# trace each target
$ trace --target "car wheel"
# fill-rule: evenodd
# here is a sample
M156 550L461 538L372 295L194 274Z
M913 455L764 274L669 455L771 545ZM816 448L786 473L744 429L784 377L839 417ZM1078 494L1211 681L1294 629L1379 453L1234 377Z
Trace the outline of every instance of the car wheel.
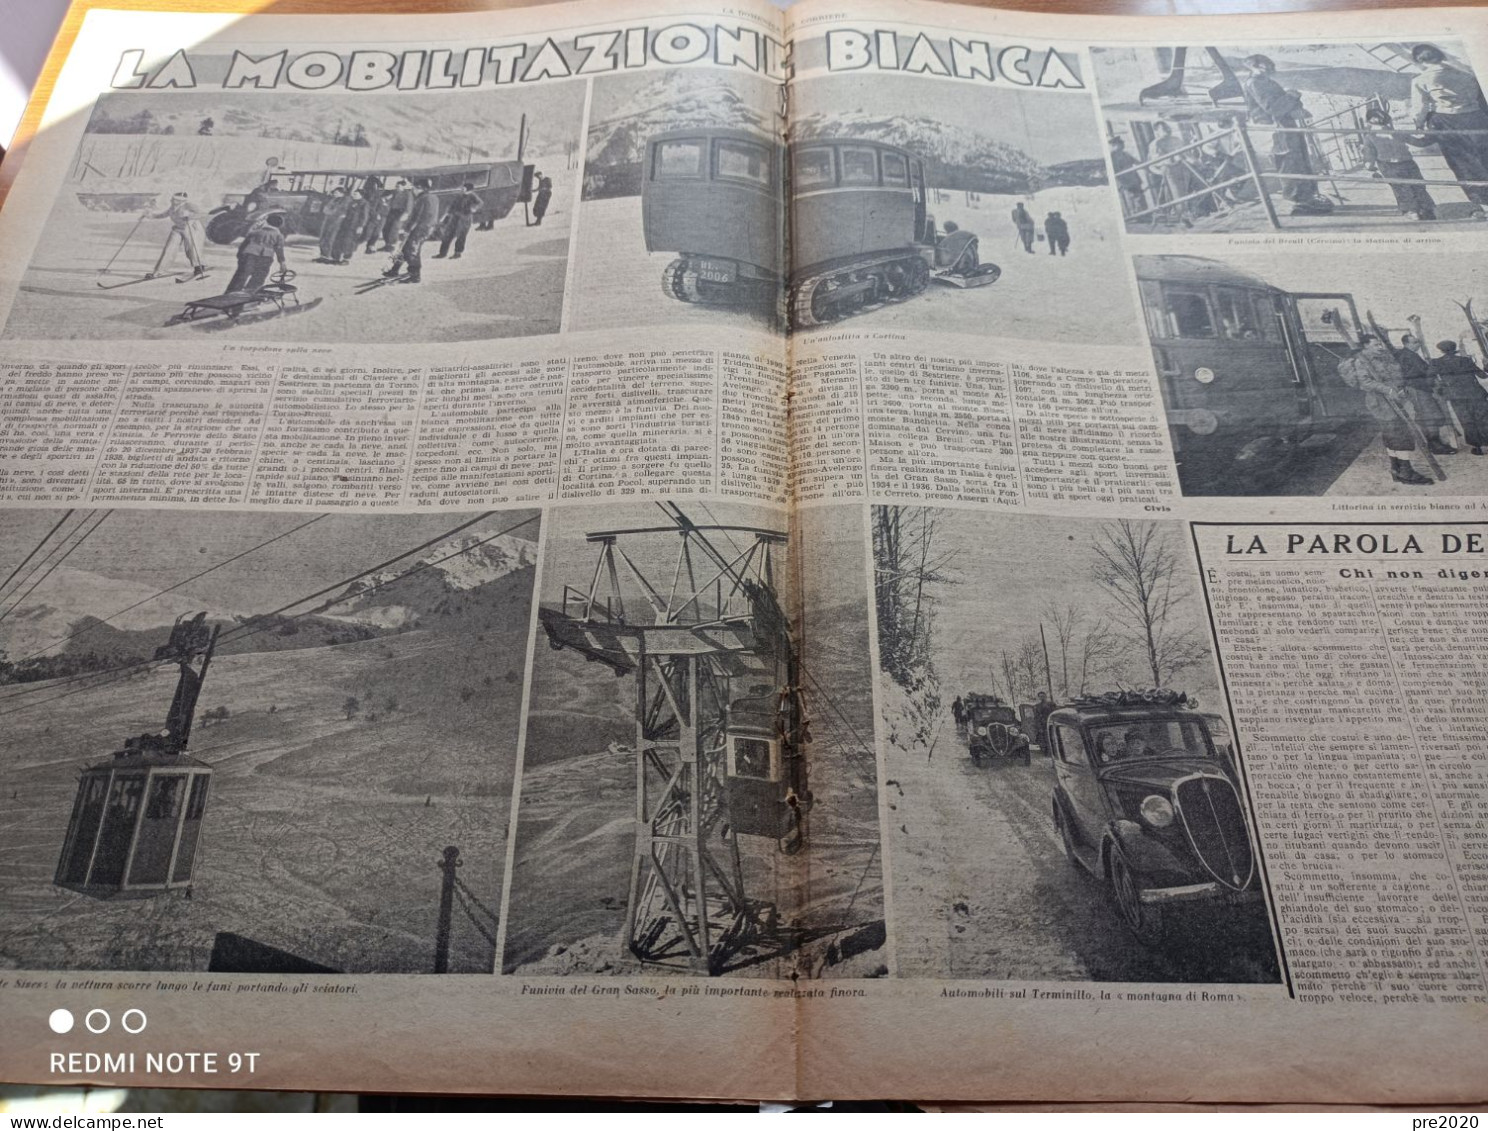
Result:
M1119 848L1113 848L1108 867L1112 895L1122 919L1139 941L1148 946L1158 945L1163 940L1164 926L1161 907L1141 902L1141 884Z
M1066 860L1074 867L1082 867L1075 846L1073 836L1067 818L1057 800L1054 804L1054 820Z

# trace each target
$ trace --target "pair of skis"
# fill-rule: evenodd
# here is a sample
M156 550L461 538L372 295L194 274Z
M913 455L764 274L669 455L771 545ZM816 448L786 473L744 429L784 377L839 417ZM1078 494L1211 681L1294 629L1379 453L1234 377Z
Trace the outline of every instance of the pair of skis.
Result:
M120 282L105 282L101 279L96 281L97 287L108 290L118 289L146 282L172 278L179 284L209 278L209 274L199 274L192 271L181 275L172 275L168 273L148 273L142 276L125 280Z

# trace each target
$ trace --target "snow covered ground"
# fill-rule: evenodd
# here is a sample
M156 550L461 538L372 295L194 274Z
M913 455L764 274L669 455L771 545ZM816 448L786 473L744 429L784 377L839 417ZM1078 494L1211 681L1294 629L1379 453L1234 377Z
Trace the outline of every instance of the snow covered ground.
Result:
M1032 197L982 195L974 202L958 191L931 207L939 225L950 220L980 236L981 259L1001 265L1002 277L990 287L966 290L935 284L923 296L856 315L844 327L967 334L1066 342L1136 344L1144 341L1119 240L1116 203L1108 186L1062 186L1045 189ZM647 254L641 224L639 196L585 202L579 220L572 329L594 330L641 326L700 326L727 323L769 329L768 311L687 305L664 294L660 280L671 253ZM1021 198L1041 225L1049 211L1060 211L1072 229L1069 255L1050 256L1046 242L1035 243L1033 255L1023 252L1009 214Z

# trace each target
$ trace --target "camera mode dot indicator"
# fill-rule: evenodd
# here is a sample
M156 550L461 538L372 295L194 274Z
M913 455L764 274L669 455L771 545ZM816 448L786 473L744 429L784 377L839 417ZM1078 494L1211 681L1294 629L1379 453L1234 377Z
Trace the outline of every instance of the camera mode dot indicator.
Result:
M55 1034L65 1034L71 1031L75 1022L73 1014L68 1009L59 1008L52 1011L48 1019L48 1025Z

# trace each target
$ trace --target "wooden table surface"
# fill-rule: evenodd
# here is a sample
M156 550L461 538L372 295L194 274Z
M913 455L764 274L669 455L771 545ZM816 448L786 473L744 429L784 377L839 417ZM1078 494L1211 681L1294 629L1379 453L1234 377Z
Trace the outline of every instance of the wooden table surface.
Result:
M200 12L301 14L428 14L496 10L555 0L523 0L522 4L495 0L72 0L15 136L13 146L0 163L0 204L4 201L32 136L36 131L57 76L88 9ZM1147 15L1202 15L1360 9L1380 7L1426 7L1484 3L1488 0L1395 0L1387 5L1364 0L1000 0L996 3L968 0L975 5L1056 14Z

